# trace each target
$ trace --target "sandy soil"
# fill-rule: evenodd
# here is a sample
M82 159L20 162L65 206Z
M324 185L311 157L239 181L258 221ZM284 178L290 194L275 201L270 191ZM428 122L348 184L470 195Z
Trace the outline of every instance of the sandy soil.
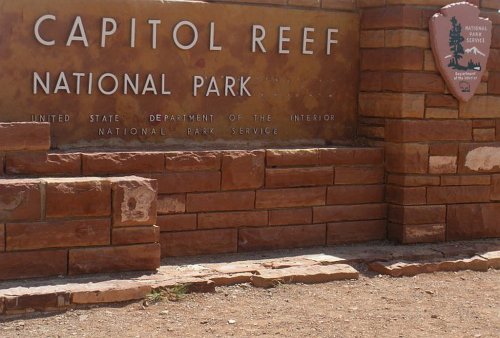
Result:
M281 285L272 289L259 289L246 285L218 288L215 294L196 294L182 295L179 301L170 301L165 297L157 303L145 306L142 302L72 310L62 313L50 313L0 319L0 337L224 337L275 336L298 337L306 336L321 337L500 337L500 271L491 270L487 272L470 272L425 274L410 278L392 278L367 274L356 281L345 281L314 285Z

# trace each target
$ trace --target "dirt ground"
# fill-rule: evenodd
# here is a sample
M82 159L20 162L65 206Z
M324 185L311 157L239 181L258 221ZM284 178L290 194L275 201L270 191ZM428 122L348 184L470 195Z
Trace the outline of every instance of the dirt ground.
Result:
M142 302L72 310L62 313L33 314L15 318L0 318L0 337L224 337L275 336L298 337L306 336L321 337L500 337L500 270L491 270L487 272L470 272L424 274L410 278L393 278L382 276L364 276L356 281L345 281L313 285L281 285L271 289L259 289L244 285L218 288L215 294L195 294L181 295L179 301L170 301L164 298L155 304L144 306Z

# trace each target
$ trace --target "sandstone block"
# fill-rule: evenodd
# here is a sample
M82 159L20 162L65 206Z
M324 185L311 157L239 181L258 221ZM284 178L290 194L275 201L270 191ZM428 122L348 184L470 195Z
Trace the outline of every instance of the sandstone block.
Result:
M363 137L371 139L384 139L385 131L384 127L382 126L375 126L359 125L358 128L358 135L359 137Z
M16 122L12 123L0 123L0 151L25 151L50 150L50 123L26 122Z
M109 216L111 213L111 186L110 182L102 179L94 178L62 178L58 179L46 179L46 209L46 218L73 217Z
M257 273L258 270L263 268L264 265L259 262L248 261L243 261L240 262L223 263L219 265L211 266L211 270L212 269L219 273L224 274L250 273Z
M500 201L500 175L493 175L491 179L491 200L496 201Z
M112 180L112 185L113 227L129 226L152 225L156 224L157 206L157 186L156 181L137 177L125 177Z
M312 8L315 7L320 7L321 3L320 0L288 0L288 5L292 6L303 7L308 7Z
M387 184L392 184L402 186L412 187L431 186L435 186L440 185L440 177L427 175L401 175L389 174L387 180Z
M447 221L447 240L468 240L477 238L500 237L500 231L499 221L500 217L500 203L481 203L479 204L466 204L452 205L448 206Z
M364 8L377 7L381 7L385 6L385 0L358 0L357 3L358 8Z
M352 10L356 10L356 1L354 0L324 0L322 1L321 2L321 7L327 9Z
M312 225L300 225L258 228L239 229L238 246L238 251L245 252L263 250L272 250L288 248L308 247L315 246L325 245L326 241L326 224L316 224Z
M370 148L355 148L347 147L345 148L325 148L319 149L319 160L321 165L332 165L336 166L343 165L381 165L384 161L384 153L383 148L378 147Z
M425 109L424 104L425 96L422 94L394 93L360 93L359 98L359 115L367 117L407 118L423 118Z
M429 174L453 174L457 172L457 156L429 156Z
M435 92L439 93L443 92L445 87L444 82L441 76L437 74L429 73L398 72L388 72L383 75L383 86L384 90L400 92Z
M326 200L326 187L314 187L310 188L300 188L276 189L258 190L256 193L256 208L278 208L301 207L320 205L324 205Z
M44 277L61 275L65 275L67 270L67 250L45 250L41 251L11 252L0 253L0 280L29 278L38 277Z
M430 145L430 147L429 154L433 156L452 156L457 157L458 155L458 144L456 143L435 143Z
M425 111L425 117L428 119L458 119L459 113L458 109L446 108L426 108Z
M266 159L267 167L277 167L300 166L313 166L319 164L319 153L318 149L296 149L290 150L286 149L272 150L266 150Z
M186 194L175 194L173 195L159 195L157 201L157 208L158 214L171 214L184 213L186 209Z
M230 211L249 210L254 208L255 200L255 191L242 191L240 192L228 192L206 193L188 194L186 208L187 212L197 212L220 211Z
M216 171L220 170L221 164L221 152L205 151L198 151L194 152L188 151L180 151L178 152L169 152L165 153L166 163L166 168L167 172L188 171Z
M466 103L460 105L460 118L500 118L500 96L482 95L471 97L471 100ZM492 59L492 55L490 53L490 60Z
M404 262L396 262L392 261L388 262L374 262L369 264L369 268L373 271L380 273L389 275L393 277L401 277L405 276L409 277L424 273L431 273L445 271L460 271L464 270L483 271L488 271L488 265L487 260L478 256L473 257L454 260L445 260L421 263L419 262L412 263Z
M264 185L265 169L265 150L256 150L254 151L232 151L223 153L222 158L222 190L232 190L255 189L262 187Z
M423 69L424 63L424 53L422 49L413 47L401 47L397 48L387 48L365 49L361 50L361 70L364 71L418 71Z
M385 30L381 29L382 30L365 30L360 32L360 47L363 48L383 48L385 45Z
M345 222L327 223L327 245L361 242L376 240L382 240L386 238L387 229L385 220L377 220L373 221L365 221Z
M13 175L30 175L28 176L39 175L66 176L80 176L81 159L81 155L73 153L60 153L32 152L17 152L15 153L9 153L6 157L6 173Z
M483 253L482 252L480 256L488 261L488 264L489 268L496 269L500 269L500 251L488 251L490 252Z
M17 296L7 296L5 299L5 306L6 314L19 314L36 311L42 311L59 310L64 309L70 305L70 293L66 291L56 292L49 292L51 291L39 294L25 294Z
M488 61L487 68L489 70L500 71L500 60L499 62L500 56L500 49L491 49L490 52L490 56ZM488 0L491 1L493 0Z
M438 107L445 108L458 109L458 101L452 95L436 94L427 94L426 96L425 103L426 107Z
M71 302L74 304L89 304L110 303L121 302L144 299L147 295L151 293L152 289L150 285L140 285L126 281L122 281L117 285L106 289L90 290L80 290L72 292L71 297Z
M406 144L387 143L385 148L386 160L386 171L393 173L422 174L427 174L429 153L429 146L425 144L410 143Z
M215 286L229 286L233 285L249 283L251 282L251 278L254 274L247 272L242 272L244 273L227 274L229 275L224 274L220 275L212 276L209 277L212 282L214 282Z
M279 269L268 269L259 271L259 274L252 276L252 284L257 287L267 288L276 286L280 284L299 283L307 284L324 283L338 280L355 279L359 279L359 272L350 266L343 264L337 264L333 265L325 265L327 266L317 265L293 267Z
M400 28L421 28L421 18L422 12L419 8L408 6L391 6L387 7L368 9L364 10L362 15L361 26L362 29L377 29Z
M87 220L73 220L27 223L14 223L6 225L6 250L11 251L40 249L53 248L62 248L84 246L110 245L110 221L107 219L89 219Z
M473 140L476 142L494 142L496 138L496 132L495 128L474 128L473 131Z
M158 180L158 193L163 194L174 194L190 192L203 192L216 191L220 189L221 175L219 171L195 171L191 172L182 172L168 173L164 175L152 175L151 178Z
M202 255L211 254L230 253L237 252L237 239L238 235L236 229L219 229L215 230L206 230L179 232L167 232L161 233L161 239L162 257Z
M435 223L431 224L402 224L388 223L388 238L391 240L395 240L401 243L406 244L424 243L441 242L446 241L446 224L439 224Z
M204 213L200 213L198 216L198 228L201 229L224 228L252 227L259 226L264 226L268 225L268 211L237 211L235 212L226 212Z
M314 207L313 210L313 223L334 222L352 221L365 220L369 220L386 219L386 204L379 203L377 204L345 205L334 206Z
M429 204L442 204L463 203L490 202L490 187L486 186L447 186L445 187L429 187L427 190L427 200Z
M269 210L269 225L293 225L308 224L312 223L312 208L292 208L294 209L289 209Z
M0 223L0 252L6 251L5 250L5 225Z
M489 76L488 83L488 90L489 94L500 94L500 72L491 72Z
M442 205L436 205L432 206L428 205L416 206L406 206L390 205L388 213L388 220L395 223L404 224L440 224L445 223L446 217L446 206Z
M490 185L491 181L491 177L488 175L455 175L451 176L447 174L446 176L442 176L441 181L441 185L446 186L458 186L465 185L463 186L478 185Z
M485 144L478 143L476 144L460 144L459 151L459 162L458 169L459 173L483 172L500 173L500 148L497 143L491 143Z
M431 50L425 50L424 53L424 65L423 67L424 71L431 71L436 72L438 71L436 65L434 58L434 56Z
M396 47L409 47L430 48L430 44L429 33L425 31L420 30L404 29L392 29L390 30L386 30L385 35L385 47L395 48Z
M167 231L178 231L195 230L197 226L197 214L177 214L175 215L159 215L157 219L157 224L160 228L162 232Z
M492 36L492 40L491 47L496 48L500 48L500 26L496 25L494 27L493 25Z
M41 203L40 182L37 180L0 180L0 222L5 221L16 221L41 220Z
M113 153L86 153L82 154L82 165L83 175L94 175L141 174L160 173L164 172L165 161L165 157L163 153L133 152L117 152Z
M298 187L310 186L331 185L333 181L334 172L332 167L312 167L308 168L290 168L270 169L266 169L266 188L275 188Z
M381 91L382 89L383 75L384 73L380 71L365 71L360 74L360 91L365 92L377 91ZM363 32L360 33L363 34Z
M327 204L354 204L375 203L379 203L384 202L384 195L385 185L340 185L338 186L332 186L328 187L327 194Z
M476 128L495 128L496 122L496 120L494 119L475 119L477 120L473 120L473 127Z
M465 120L420 120L388 120L386 123L386 140L392 142L415 142L446 141L468 141L472 139L472 122Z
M160 244L141 244L139 245L119 246L95 248L69 249L68 274L73 275L109 272L132 271L155 270L160 266Z
M421 205L426 204L426 187L403 187L392 185L387 185L385 194L386 202L402 205Z
M133 227L117 228L113 228L111 237L112 239L112 245L144 244L147 243L160 243L160 227L156 226L145 226L143 227Z
M335 167L335 185L352 184L377 184L384 183L384 177L385 173L383 167Z

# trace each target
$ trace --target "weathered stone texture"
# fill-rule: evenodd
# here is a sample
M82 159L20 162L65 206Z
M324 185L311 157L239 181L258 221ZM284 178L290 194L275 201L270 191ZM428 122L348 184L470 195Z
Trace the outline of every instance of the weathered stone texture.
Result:
M111 186L110 182L102 179L90 178L72 178L62 179L46 179L46 218L78 217L107 216L111 215Z
M157 192L156 181L139 178L130 177L111 180L112 184L113 227L128 226L153 225L156 223L157 209Z
M41 203L40 180L0 180L0 221L24 221L41 220Z

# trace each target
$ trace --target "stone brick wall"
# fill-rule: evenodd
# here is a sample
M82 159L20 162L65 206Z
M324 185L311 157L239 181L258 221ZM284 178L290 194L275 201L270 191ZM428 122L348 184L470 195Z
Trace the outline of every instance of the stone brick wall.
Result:
M61 275L72 275L118 271L145 270L153 270L159 267L160 261L159 229L156 225L156 181L137 177L123 177L106 179L94 178L3 179L0 180L0 280Z
M498 0L473 0L494 23L492 49L486 73L476 96L468 104L460 103L450 95L435 66L429 42L428 20L441 7L451 1L445 0L232 0L227 2L352 11L359 11L362 15L360 45L361 50L358 136L371 147L222 151L146 151L112 152L80 151L60 153L50 150L50 125L41 123L0 123L0 279L138 269L153 269L159 265L160 247L162 257L237 252L357 242L389 238L405 243L427 242L500 236L500 17ZM155 188L159 194L154 201L147 198ZM117 178L124 175L137 175L145 178ZM148 210L146 218L137 210Z
M500 3L496 0L470 1L481 7L483 16L491 19L494 23L492 47L486 72L476 96L467 103L460 103L449 94L443 81L435 66L429 42L428 22L431 16L450 1L434 0L401 1L397 0L357 0L362 13L361 28L361 71L359 103L360 126L358 135L369 140L370 144L384 145L386 152L387 190L386 199L389 204L388 221L389 237L407 243L467 239L500 236L500 201L498 192L500 188L500 18Z
M154 179L158 182L157 224L161 230L162 256L191 255L299 247L366 241L386 238L386 206L384 202L385 180L383 163L384 157L382 148L318 148L294 150L202 151L156 152L54 153L38 152L13 152L5 154L5 177L16 176L34 177L43 176L109 176L135 174ZM50 212L62 213L68 208L57 203L50 207ZM67 211L75 213L83 207L74 207Z

